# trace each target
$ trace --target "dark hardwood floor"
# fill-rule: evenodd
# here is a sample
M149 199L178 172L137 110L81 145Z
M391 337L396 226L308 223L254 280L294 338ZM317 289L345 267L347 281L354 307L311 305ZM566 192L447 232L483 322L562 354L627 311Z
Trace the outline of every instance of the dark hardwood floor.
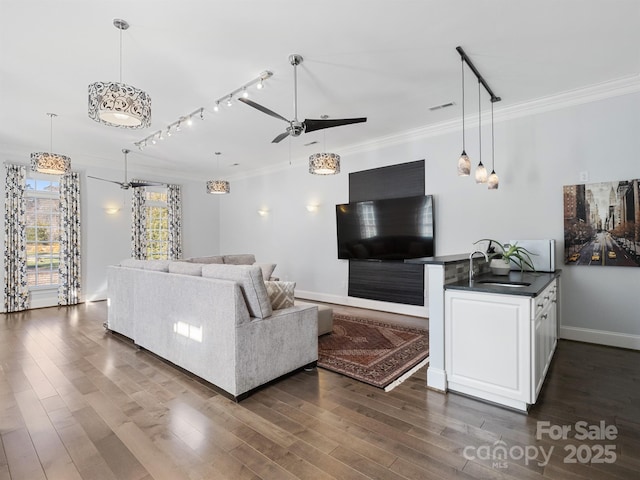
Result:
M120 480L157 479L415 479L640 479L640 352L561 341L539 402L528 416L454 394L445 395L425 389L424 369L389 393L321 369L296 374L270 385L237 404L183 373L104 330L106 302L69 307L49 308L2 316L0 330L0 479L116 479ZM581 421L593 431L603 425L609 438L581 440L582 425ZM572 428L566 437L552 435L564 426ZM549 460L541 465L543 452Z

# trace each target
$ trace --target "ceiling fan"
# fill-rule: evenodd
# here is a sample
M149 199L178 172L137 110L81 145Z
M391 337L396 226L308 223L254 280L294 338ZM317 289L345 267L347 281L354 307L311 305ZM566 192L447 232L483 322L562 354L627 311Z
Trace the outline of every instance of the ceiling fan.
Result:
M289 120L275 112L247 98L238 98L238 100L271 116L282 120L289 124L285 131L273 139L271 143L278 143L288 136L296 137L306 132L310 132L322 129L358 123L366 122L367 117L344 119L306 119L302 122L298 121L297 110L297 66L303 62L303 56L296 54L291 54L288 59L294 68L294 116L293 120Z
M131 151L127 149L122 149L122 153L124 154L124 181L122 182L91 176L88 175L87 177L120 185L120 188L126 190L130 188L142 187L147 186L165 186L165 183L155 182L129 182L127 179L127 155Z

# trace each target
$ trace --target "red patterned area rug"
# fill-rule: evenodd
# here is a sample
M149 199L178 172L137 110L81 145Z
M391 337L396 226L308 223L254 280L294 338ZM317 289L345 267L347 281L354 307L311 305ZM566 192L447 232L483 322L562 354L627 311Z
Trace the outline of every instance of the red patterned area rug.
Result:
M428 330L395 325L375 320L339 314L333 314L333 332L319 337L318 348L319 352L318 366L336 372L388 391L427 363L429 353Z

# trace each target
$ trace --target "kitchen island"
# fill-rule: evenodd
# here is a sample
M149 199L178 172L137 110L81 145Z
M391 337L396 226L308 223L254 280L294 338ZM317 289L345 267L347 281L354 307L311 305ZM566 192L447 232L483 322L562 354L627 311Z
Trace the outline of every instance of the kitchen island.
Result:
M508 276L479 275L472 280L467 279L444 284L444 342L446 382L449 390L469 395L525 412L536 401L554 353L557 340L559 271L548 273L512 271Z

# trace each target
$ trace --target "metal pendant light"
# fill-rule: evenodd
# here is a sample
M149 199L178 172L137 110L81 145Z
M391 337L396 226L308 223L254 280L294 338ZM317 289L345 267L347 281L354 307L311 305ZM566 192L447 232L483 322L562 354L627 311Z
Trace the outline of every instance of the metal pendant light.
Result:
M478 100L479 130L479 163L475 171L475 179L476 183L487 183L487 172L485 167L482 162L482 146L481 113L481 91L480 86L481 84L479 80L478 85Z
M50 147L49 152L37 152L31 154L31 170L36 172L48 174L61 175L68 173L70 170L70 158L67 156L53 153L52 143L53 131L53 118L58 116L54 113L46 113L50 118Z
M115 127L135 129L148 127L151 123L151 98L146 92L130 85L122 83L122 31L128 29L129 25L124 19L113 19L113 25L120 30L120 82L97 82L90 84L88 88L89 98L88 116L96 122Z
M494 125L493 104L493 100L491 103L491 130L492 152L492 171L488 178L488 189L493 190L498 189L499 183L499 179L495 171L495 162L494 139Z
M464 70L464 60L465 59L461 58L462 82L462 131L463 149L457 164L457 170L459 176L470 176L471 163L469 158L466 152L465 143L465 93Z

